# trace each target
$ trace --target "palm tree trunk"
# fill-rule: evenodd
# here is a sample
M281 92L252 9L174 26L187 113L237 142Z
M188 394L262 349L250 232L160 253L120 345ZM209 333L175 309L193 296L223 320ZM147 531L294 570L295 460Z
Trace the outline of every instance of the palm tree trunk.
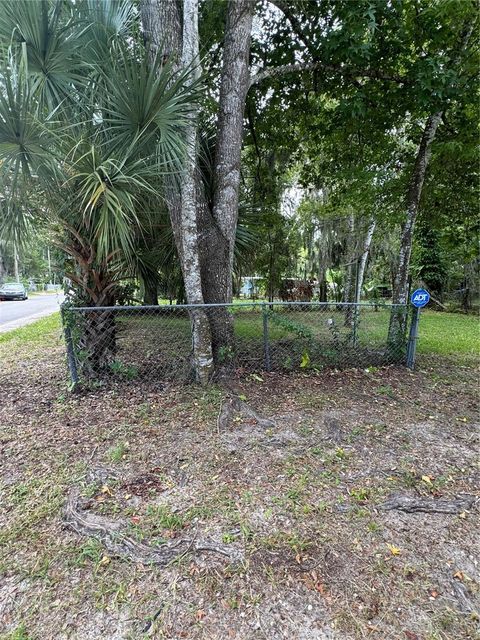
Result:
M20 278L19 268L19 264L18 253L16 244L15 242L13 247L14 261L14 274L15 282L19 282Z
M4 280L6 274L6 270L4 260L1 251L2 247L0 243L0 284L2 284Z
M140 276L143 288L143 304L145 305L154 306L158 305L158 280L152 273L144 276Z

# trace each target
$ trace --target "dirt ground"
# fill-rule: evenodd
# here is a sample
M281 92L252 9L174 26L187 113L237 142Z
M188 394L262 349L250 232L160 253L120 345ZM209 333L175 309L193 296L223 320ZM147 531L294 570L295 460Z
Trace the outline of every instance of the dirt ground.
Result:
M14 640L121 640L147 638L193 639L344 640L354 639L453 640L479 638L480 581L478 520L479 470L478 375L473 368L437 363L414 373L402 368L315 372L292 375L239 375L231 389L140 385L134 381L73 395L68 393L63 351L60 342L56 346L19 349L8 361L3 353L0 386L0 638ZM164 567L124 554L126 535L135 552L178 546L184 550ZM87 520L101 522L105 533L66 523L65 504L79 490L78 507Z

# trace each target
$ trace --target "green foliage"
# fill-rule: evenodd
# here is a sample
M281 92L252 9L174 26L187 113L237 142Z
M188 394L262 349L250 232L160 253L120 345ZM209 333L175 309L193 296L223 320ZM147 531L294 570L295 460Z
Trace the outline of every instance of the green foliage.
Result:
M421 201L430 225L439 223L439 253L431 256L429 271L433 277L436 259L439 273L443 276L441 254L450 242L456 259L449 261L449 280L475 255L478 193L478 12L471 2L450 2L408 1L400 3L336 0L313 4L295 0L285 4L286 14L275 21L268 13L261 14L265 26L260 39L253 44L253 58L261 66L273 67L313 56L320 66L314 73L280 75L258 85L249 97L250 110L247 160L251 175L261 175L273 147L282 162L283 176L292 165L297 167L297 181L308 190L317 189L300 207L298 224L307 254L304 264L314 278L326 264L335 267L345 262L342 256L342 219L349 210L378 220L370 268L377 283L389 282L396 263L396 226L404 220L407 189L425 118L440 108L446 111L433 148L432 164ZM289 276L300 276L299 261L288 264ZM473 30L468 43L465 39L471 25ZM326 221L334 221L328 230Z
M128 450L128 443L123 443L123 442L112 447L108 450L107 455L110 461L116 463L120 462L125 457Z
M13 631L5 635L1 635L1 640L33 640L32 636L29 635L26 629L26 626L22 623Z
M181 515L172 511L170 507L163 505L148 505L146 514L154 526L161 529L174 530L179 530L185 527L186 523L184 517Z
M98 11L98 3L49 2L43 0L39 3L12 0L3 3L0 24L0 47L8 54L0 70L3 89L0 93L0 177L5 199L0 233L4 237L16 237L27 232L32 222L46 224L75 264L70 277L90 303L95 303L101 294L93 288L106 289L115 278L119 260L129 262L146 220L157 207L142 209L150 196L161 199L159 180L164 173L175 174L180 170L185 150L184 133L192 103L199 97L199 82L192 80L190 70L174 74L172 67L159 60L151 61L147 52L133 41L126 43L126 35L133 24L131 3L106 0ZM33 195L39 211L27 205ZM75 277L77 270L85 277ZM101 272L101 279L92 274Z
M415 275L420 281L424 283L431 294L441 299L447 278L448 266L446 256L440 244L440 234L438 230L422 221L418 226L417 231L416 245L417 249L413 266L415 270Z
M294 321L275 311L269 310L268 316L272 323L284 329L288 332L293 333L299 337L305 339L309 340L313 340L314 336L313 331L306 326L300 323Z
M135 366L127 365L117 360L113 360L115 361L110 362L108 366L112 373L115 375L128 380L134 380L138 375L138 370Z
M408 184L425 119L440 108L445 113L436 138L421 204L427 231L417 239L414 274L438 294L466 279L473 288L472 265L477 253L478 217L478 10L472 2L337 0L290 0L274 11L268 3L257 4L251 51L252 70L316 60L316 69L273 75L250 88L245 111L246 126L235 262L236 276L257 274L265 278L267 297L274 298L284 277L325 279L343 275L346 259L346 216L354 212L358 220L377 220L367 279L376 284L390 282L395 267L398 225L403 222ZM182 279L162 187L162 175L178 175L185 154L184 131L192 103L201 104L200 168L208 205L214 193L215 131L227 1L207 0L200 5L200 31L204 79L192 84L189 72L175 74L171 64L150 60L144 48L137 3L127 0L3 0L0 18L1 83L0 100L0 185L2 189L0 236L19 243L43 229L69 257L66 272L72 275L77 301L90 305L106 300L93 288L94 282L115 301L119 283L139 279L144 300L159 293L171 299L183 299ZM44 259L31 243L21 254L25 273L43 279ZM286 190L293 185L306 189L304 201L297 213L286 201ZM8 272L12 273L11 247L0 248Z

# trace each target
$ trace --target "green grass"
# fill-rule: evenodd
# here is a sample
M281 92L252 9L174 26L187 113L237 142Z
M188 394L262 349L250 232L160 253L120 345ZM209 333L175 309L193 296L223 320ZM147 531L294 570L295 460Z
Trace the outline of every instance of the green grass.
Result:
M56 312L51 315L34 322L26 326L2 333L0 333L0 344L15 343L31 343L35 345L47 344L53 332L57 333L61 330L60 313Z
M0 635L0 640L32 640L31 636L29 636L23 624L22 624L12 632Z
M419 328L418 353L473 358L480 353L480 324L478 316L427 311L422 311ZM146 340L155 328L162 342L177 347L179 342L190 343L190 329L188 316L170 317L166 314L160 317L131 317L119 319L118 325L128 327L129 332L119 335L120 342L133 336L138 347L138 338L144 331ZM24 327L0 334L0 354L2 345L10 350L12 346L40 347L51 343L54 337L59 337L61 329L60 314L57 312ZM281 313L289 320L313 333L322 342L331 342L332 336L327 324L327 318L333 318L341 335L345 335L346 330L343 326L343 314L333 308L320 314L317 310L310 313L293 310ZM377 312L362 309L358 332L359 341L382 346L386 344L389 315L388 310L382 309ZM262 317L260 312L252 312L248 307L235 309L235 335L241 339L262 341ZM269 338L273 342L288 336L295 340L295 333L269 320ZM303 337L297 336L300 345ZM277 306L277 314L281 310Z
M480 352L480 321L477 315L468 315L427 311L422 311L420 318L419 327L418 352L425 354L452 355L465 355L478 356Z

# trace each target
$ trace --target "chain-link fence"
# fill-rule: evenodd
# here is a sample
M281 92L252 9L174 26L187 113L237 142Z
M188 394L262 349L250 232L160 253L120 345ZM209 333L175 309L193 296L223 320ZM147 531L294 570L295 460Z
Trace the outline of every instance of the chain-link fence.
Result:
M201 305L208 315L213 331L214 351L217 371L248 372L357 367L375 366L406 361L407 342L404 336L393 342L388 338L391 319L394 314L405 325L406 307L384 304L302 303L275 303L239 303L228 305ZM182 382L192 379L192 348L191 315L197 307L186 305L165 305L161 306L71 307L63 310L69 367L73 382L91 379L155 379Z

